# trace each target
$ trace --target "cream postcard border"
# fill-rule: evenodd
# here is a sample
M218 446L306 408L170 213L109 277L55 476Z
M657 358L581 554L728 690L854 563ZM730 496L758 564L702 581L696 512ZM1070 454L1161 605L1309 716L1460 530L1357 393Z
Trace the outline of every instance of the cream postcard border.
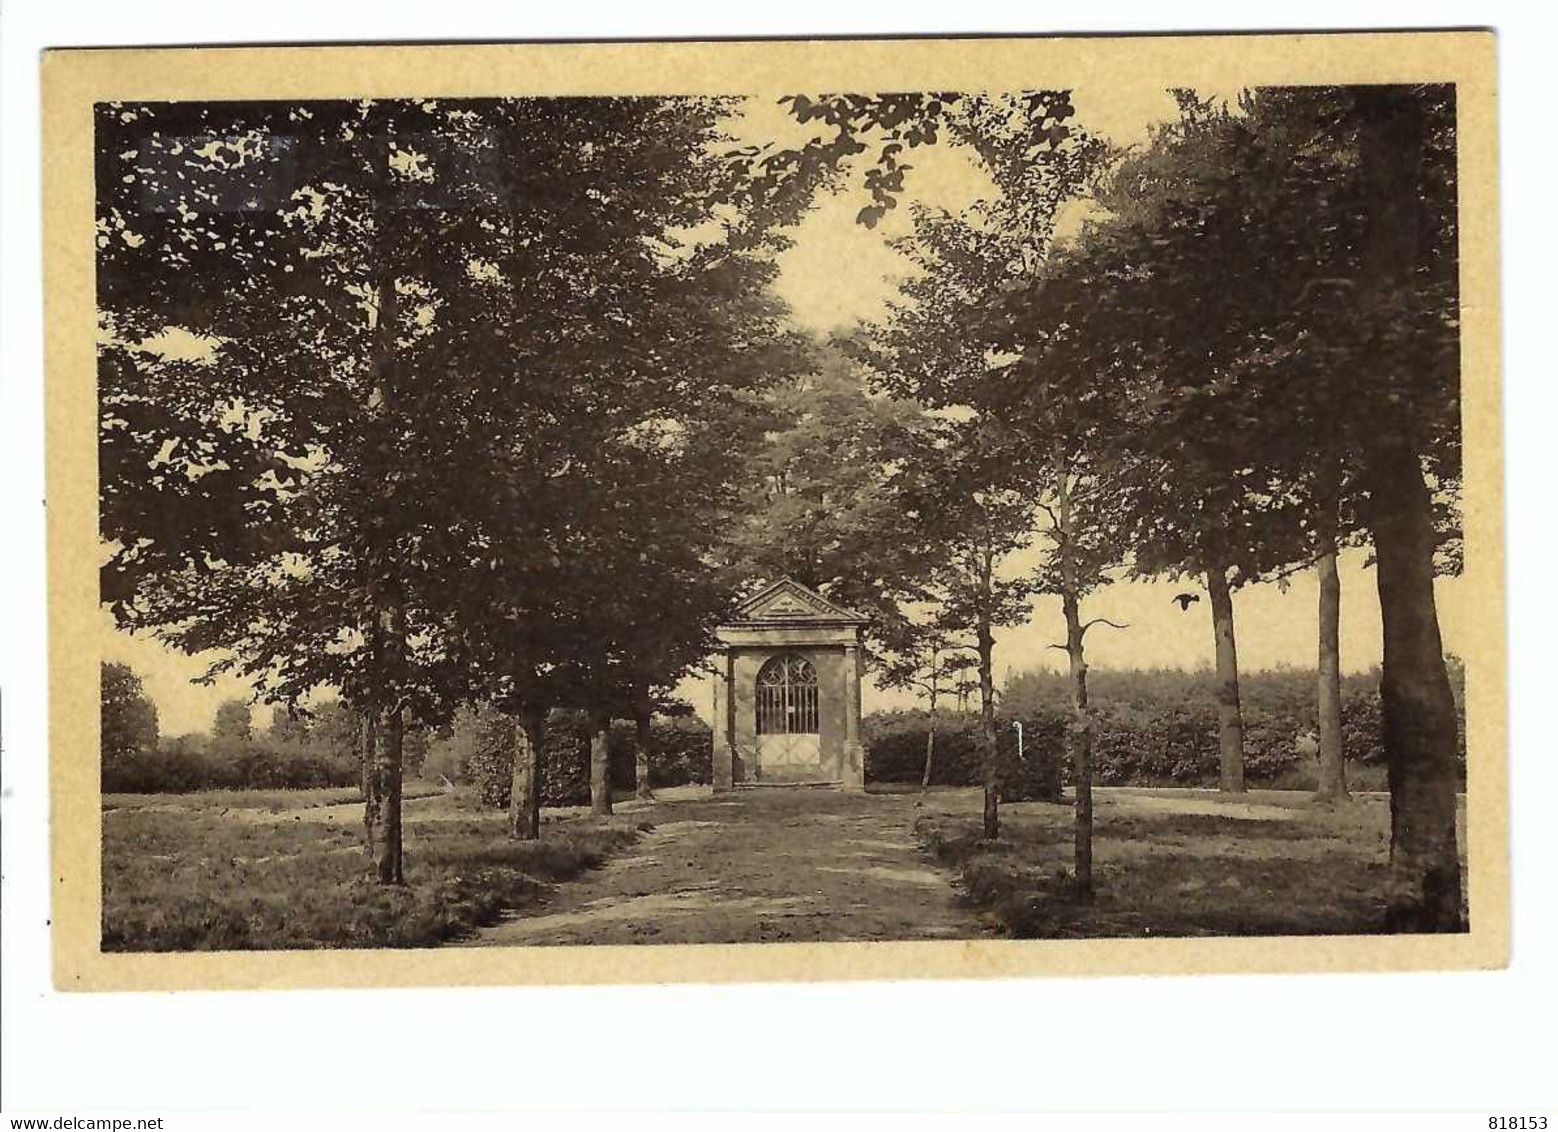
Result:
M1500 400L1495 42L1491 32L869 40L801 40L498 45L54 50L43 61L43 139L54 984L62 990L339 987L1005 977L1160 973L1373 971L1499 967L1509 960L1509 868L1502 452ZM118 954L101 952L101 814L99 789L97 452L95 362L93 103L105 101L728 93L773 96L796 92L1092 87L1159 74L1163 85L1224 89L1241 86L1450 81L1458 85L1466 588L1483 612L1467 653L1469 933L1448 936L824 943Z

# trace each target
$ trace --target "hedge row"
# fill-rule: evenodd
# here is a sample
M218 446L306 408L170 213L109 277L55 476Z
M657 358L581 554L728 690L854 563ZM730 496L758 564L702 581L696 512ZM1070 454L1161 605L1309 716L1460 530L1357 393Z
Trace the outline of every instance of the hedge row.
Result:
M1064 720L1057 715L1034 715L1025 718L1021 758L1012 720L1002 720L997 733L1002 798L1012 801L1057 799L1061 793ZM919 783L923 777L929 717L923 710L872 713L863 722L866 749L865 772L867 782ZM979 718L977 713L943 712L939 714L931 768L931 785L968 786L983 783L983 764L979 743Z
M361 765L357 759L328 759L309 755L289 754L258 746L223 755L167 747L157 750L135 752L103 762L101 787L104 793L184 793L220 789L301 789L355 786L361 782Z
M1102 785L1212 785L1218 778L1218 727L1211 674L1168 670L1098 671L1090 674L1090 693L1095 716L1094 753L1095 781ZM1250 674L1241 680L1246 779L1255 784L1301 785L1313 777L1315 758L1303 748L1316 729L1314 671L1291 669ZM1013 718L1022 718L1028 747L1041 762L1053 761L1059 774L1069 781L1070 771L1064 752L1067 690L1063 674L1029 671L1011 682L1002 700L1002 744L1015 744ZM922 769L928 716L919 710L873 714L863 722L868 741L867 775L876 781L919 782ZM1351 675L1343 680L1342 719L1344 749L1357 778L1379 780L1384 757L1377 673ZM977 727L976 713L943 712L940 719L933 779L934 784L971 785L980 780L973 736ZM1464 671L1456 661L1449 665L1460 718L1459 745L1464 767Z
M547 806L583 805L589 802L589 737L587 721L582 712L554 711L549 719L541 764L541 803ZM651 727L649 765L651 787L666 787L712 781L712 732L700 719L656 719ZM514 746L513 721L499 714L483 712L479 720L475 751L464 768L463 777L477 786L484 803L505 808L510 800ZM615 791L630 791L636 787L636 730L630 723L615 722L608 736L609 777Z

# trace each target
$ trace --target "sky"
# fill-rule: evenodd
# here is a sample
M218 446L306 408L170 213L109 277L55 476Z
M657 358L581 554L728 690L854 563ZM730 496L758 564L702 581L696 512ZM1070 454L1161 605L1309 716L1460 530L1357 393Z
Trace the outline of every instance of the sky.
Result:
M873 230L855 223L855 215L867 200L855 177L852 189L822 199L792 232L793 246L782 254L777 289L797 325L820 333L881 316L905 265L888 243L907 232L907 209L900 205ZM1198 668L1213 663L1213 642L1208 603L1204 600L1182 612L1173 595L1204 588L1195 582L1119 582L1100 589L1084 603L1084 617L1104 616L1130 626L1122 631L1099 626L1088 634L1089 663L1096 668L1163 667ZM139 673L158 708L163 735L205 730L224 698L249 698L250 688L228 676L208 686L194 684L213 657L189 657L163 647L153 638L118 633L106 611L102 615L105 659L126 661ZM1234 600L1241 668L1250 671L1282 666L1313 667L1316 656L1317 579L1312 571L1295 576L1285 591L1274 585L1254 586L1236 593ZM1175 100L1161 87L1146 84L1072 93L1079 123L1123 146L1146 141L1151 124L1174 116ZM1382 647L1374 576L1361 549L1340 557L1342 670L1364 671L1380 663ZM963 151L940 145L914 150L904 197L956 211L994 188ZM1059 668L1065 658L1047 646L1064 638L1058 598L1037 599L1027 624L997 632L996 680L1032 667ZM752 103L735 129L742 137L796 143L806 134L778 106ZM1446 650L1456 653L1470 626L1469 592L1459 578L1436 583ZM678 690L706 719L711 715L711 683L702 677L685 680ZM907 693L879 691L867 681L862 704L865 711L912 704ZM1038 556L1029 550L1006 564L1007 573L1033 566ZM1204 92L1233 101L1235 91ZM256 708L257 722L266 719L266 708Z

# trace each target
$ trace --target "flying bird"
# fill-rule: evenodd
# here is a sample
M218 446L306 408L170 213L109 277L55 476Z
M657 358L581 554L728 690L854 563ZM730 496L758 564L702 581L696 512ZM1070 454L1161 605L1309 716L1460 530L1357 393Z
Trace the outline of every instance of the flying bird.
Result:
M1185 592L1174 596L1170 601L1179 603L1182 612L1188 610L1189 606L1200 601L1200 597L1198 594Z

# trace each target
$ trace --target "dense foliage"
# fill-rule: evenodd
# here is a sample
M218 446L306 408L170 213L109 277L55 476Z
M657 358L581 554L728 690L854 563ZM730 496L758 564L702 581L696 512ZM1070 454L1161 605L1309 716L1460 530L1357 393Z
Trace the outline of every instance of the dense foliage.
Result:
M902 290L922 292L877 340L878 354L914 397L944 399L979 421L981 412L1024 436L1013 462L1053 473L1051 589L1062 594L1071 667L1078 891L1091 890L1090 748L1098 718L1089 710L1083 642L1087 563L1075 556L1095 534L1140 575L1196 578L1206 586L1216 642L1221 789L1244 790L1245 758L1232 588L1327 561L1350 539L1373 543L1385 647L1380 682L1382 731L1392 797L1390 930L1464 931L1456 824L1457 722L1435 604L1434 571L1457 565L1460 405L1455 88L1406 84L1245 90L1234 108L1178 90L1179 114L1137 147L1100 155L1065 122L1073 112L1069 97L842 95L793 101L799 121L821 120L860 152L888 135L865 179L875 201L859 220L872 225L905 194L902 151L944 135L978 153L1001 198L955 215L921 210L911 250L927 273ZM1320 611L1327 747L1339 773L1339 694L1334 677L1336 595L1333 585ZM1076 193L1089 205L1079 232L1059 242L1053 220L1057 200ZM983 836L993 839L999 825L988 785Z
M101 104L96 121L103 598L122 628L148 630L245 678L265 700L294 707L325 686L375 721L370 798L384 821L377 868L385 884L403 879L398 813L407 715L438 724L462 704L487 701L516 712L558 706L641 713L707 650L711 628L734 596L711 551L738 497L743 453L762 435L761 391L793 371L800 344L771 293L778 225L796 217L816 176L771 177L727 136L728 99L624 97Z

